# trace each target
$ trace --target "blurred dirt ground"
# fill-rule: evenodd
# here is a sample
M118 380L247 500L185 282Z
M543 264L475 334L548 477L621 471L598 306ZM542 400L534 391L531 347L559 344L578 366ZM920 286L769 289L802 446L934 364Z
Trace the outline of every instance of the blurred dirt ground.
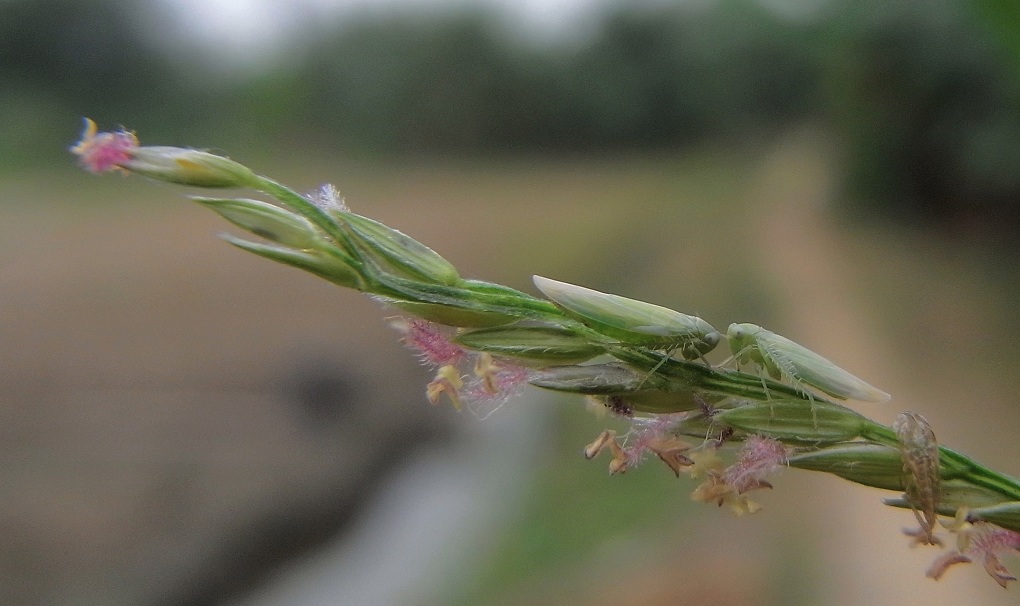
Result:
M4 603L204 603L272 565L281 555L340 528L394 459L437 437L449 423L436 410L420 405L419 373L394 341L371 302L271 264L258 264L212 237L221 226L194 208L170 202L159 209L114 205L89 217L7 213L4 241L32 234L16 257L2 264L1 345L3 349L0 460L2 467L0 590Z

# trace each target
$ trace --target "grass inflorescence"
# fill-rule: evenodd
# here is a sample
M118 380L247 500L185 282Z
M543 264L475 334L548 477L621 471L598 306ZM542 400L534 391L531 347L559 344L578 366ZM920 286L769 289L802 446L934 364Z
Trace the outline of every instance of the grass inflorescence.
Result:
M1003 587L1014 578L997 557L1003 552L1020 549L1020 480L990 469L938 443L933 429L918 413L902 412L891 428L873 421L842 404L847 399L886 401L890 396L799 344L751 323L735 323L723 334L701 318L664 307L539 276L533 279L541 297L493 283L462 278L455 266L426 245L374 219L353 213L331 187L305 196L228 158L188 148L142 146L132 132L101 133L89 120L81 141L71 149L91 172L128 171L169 182L205 188L246 188L267 194L273 201L195 197L196 201L258 238L254 240L228 236L229 243L255 254L302 269L334 283L370 295L405 317L394 323L406 344L437 372L425 391L430 402L449 401L458 409L490 411L527 385L581 396L631 425L628 432L604 431L582 450L589 460L609 452L609 473L622 473L650 458L657 458L675 474L701 481L691 494L695 500L727 506L738 515L760 510L748 493L772 487L771 478L786 467L829 473L856 483L899 493L885 503L913 511L920 528L908 532L919 543L939 545L938 527L957 535L956 548L940 556L927 574L938 579L952 564L979 561ZM725 339L733 357L714 364L706 357Z

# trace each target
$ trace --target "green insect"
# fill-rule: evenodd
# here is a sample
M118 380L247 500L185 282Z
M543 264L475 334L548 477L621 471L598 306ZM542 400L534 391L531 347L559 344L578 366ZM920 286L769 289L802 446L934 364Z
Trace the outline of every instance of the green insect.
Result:
M660 306L542 277L536 275L533 282L546 296L584 324L622 343L670 351L679 351L684 358L691 360L701 357L716 347L722 338L721 334L703 319L685 314Z
M754 363L761 367L774 379L786 378L796 383L807 385L836 398L876 402L888 401L891 396L841 368L822 356L784 337L750 323L733 323L728 327L727 336L731 350L738 364Z

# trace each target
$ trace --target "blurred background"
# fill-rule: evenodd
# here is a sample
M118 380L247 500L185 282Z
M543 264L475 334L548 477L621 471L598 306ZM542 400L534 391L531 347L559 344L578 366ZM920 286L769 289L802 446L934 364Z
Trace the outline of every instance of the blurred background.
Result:
M234 249L215 238L227 226L167 185L83 173L68 153L85 117L137 131L143 143L191 146L225 153L304 192L332 181L354 209L403 230L443 253L464 274L528 290L536 273L696 313L723 330L732 321L752 321L804 343L895 396L891 404L854 406L884 423L905 409L926 415L941 441L1002 472L1020 473L1019 375L1012 360L1020 306L1020 12L1011 1L689 0L682 2L399 0L0 0L0 602L7 604L307 605L558 604L1016 604L975 565L955 568L938 584L923 575L941 549L911 549L899 529L914 525L911 514L881 505L885 493L805 472L786 471L760 499L765 511L744 519L688 500L694 484L653 463L610 479L604 460L584 461L580 448L616 421L591 414L580 400L531 391L488 416L427 405L423 389L430 376L400 344L373 301Z

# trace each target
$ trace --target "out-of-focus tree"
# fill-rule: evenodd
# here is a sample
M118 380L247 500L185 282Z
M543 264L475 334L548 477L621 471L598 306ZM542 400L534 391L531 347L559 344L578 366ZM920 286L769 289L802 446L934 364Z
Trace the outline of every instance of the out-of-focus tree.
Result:
M507 45L500 40L492 22L478 15L469 14L448 18L417 19L395 18L360 23L344 29L319 46L319 53L304 66L303 75L308 83L311 123L336 133L345 144L393 152L474 151L493 145L510 117L504 110L534 89L534 84L522 81L521 70Z
M873 2L849 6L827 25L826 80L829 95L822 109L832 117L844 141L848 164L848 200L873 208L881 208L909 219L1003 225L1020 223L1020 94L1020 88L1005 49L963 4L918 2L894 3Z
M4 133L0 145L7 162L31 162L51 150L38 144L40 140L64 139L70 123L54 117L78 120L84 115L142 126L159 110L179 107L181 96L177 74L166 57L145 42L147 30L138 20L134 5L113 0L8 0L0 4L0 128Z
M308 47L307 56L287 78L261 82L253 105L265 108L283 97L298 103L290 117L312 136L328 135L344 145L377 151L462 153L551 150L584 151L676 147L713 136L745 137L807 114L810 91L816 88L814 58L803 49L808 37L802 27L783 22L763 7L727 2L716 7L619 9L606 15L594 34L582 41L532 45L500 27L494 18L478 12L422 17L386 17L354 22L327 33Z
M835 0L795 19L752 0L733 0L675 5L631 2L608 11L586 37L538 42L514 32L496 16L480 10L366 16L306 27L294 53L253 76L225 76L198 67L194 55L165 56L143 11L154 6L106 0L10 0L0 3L0 146L7 163L31 157L39 139L64 139L69 121L88 114L105 123L122 123L168 138L221 144L239 136L275 149L296 146L361 153L481 155L561 152L599 153L623 149L678 149L708 140L750 145L804 118L823 116L840 136L847 163L846 198L858 208L882 208L902 216L1009 226L1020 221L1020 45L1015 40L1017 9L1000 1L896 2Z
M589 124L590 135L605 147L675 147L710 137L753 138L762 130L771 130L806 115L816 73L810 53L806 52L804 29L778 19L776 15L752 3L729 3L706 7L688 7L651 11L622 11L609 15L600 31L566 68L565 78L572 83L571 91Z
M1020 77L1020 4L1011 0L973 0L973 6L979 18L983 20L984 24L998 39L1001 44L1009 50L1012 56L1011 64L1018 77Z

